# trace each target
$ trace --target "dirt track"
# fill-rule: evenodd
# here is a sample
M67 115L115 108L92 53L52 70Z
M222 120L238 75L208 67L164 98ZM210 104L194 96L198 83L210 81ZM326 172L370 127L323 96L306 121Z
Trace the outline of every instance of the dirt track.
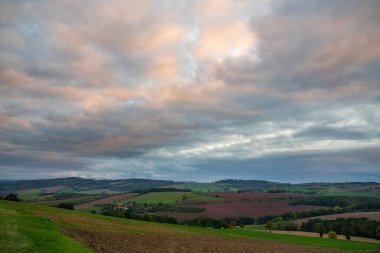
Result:
M273 233L284 234L296 235L310 237L314 237L318 238L319 236L319 234L315 232L294 231L275 230L272 230ZM380 243L380 240L373 239L371 238L359 237L355 236L351 236L351 241L367 242L372 243ZM337 239L340 240L346 240L345 236L341 235L337 235ZM325 233L324 235L325 239L327 236Z
M305 253L339 253L343 251L316 248L305 246L269 241L250 239L213 238L209 237L174 236L170 235L146 234L133 234L106 232L92 232L77 230L70 230L65 232L70 236L93 249L97 252L104 253L182 253L198 253L202 252L219 253Z

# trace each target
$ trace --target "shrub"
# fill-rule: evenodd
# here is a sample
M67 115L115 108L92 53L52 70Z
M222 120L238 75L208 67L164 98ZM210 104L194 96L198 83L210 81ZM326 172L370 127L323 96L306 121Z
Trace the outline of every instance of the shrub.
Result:
M298 225L294 223L289 221L285 221L282 226L282 230L291 231L297 231L299 229Z
M328 233L328 237L331 239L336 239L337 237L337 235L335 231L329 231Z
M273 227L273 222L272 221L268 221L268 223L267 221L265 226L269 231L270 233Z
M6 200L11 201L20 201L20 200L17 195L18 194L11 193L7 195L3 198Z
M74 210L74 208L73 204L69 203L61 203L56 206L59 208L61 208L70 210Z

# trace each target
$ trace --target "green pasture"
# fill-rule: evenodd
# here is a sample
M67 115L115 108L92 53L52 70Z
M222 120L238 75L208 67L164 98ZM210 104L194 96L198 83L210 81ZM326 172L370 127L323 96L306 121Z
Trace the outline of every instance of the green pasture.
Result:
M218 192L226 190L224 188L224 187L214 184L210 183L190 183L186 184L176 184L165 187L163 188L169 188L184 189L188 189L194 192Z
M191 192L151 192L146 194L145 194L134 197L135 198L128 199L128 202L135 202L140 204L144 203L153 204L161 203L166 204L174 204L179 201L181 201L185 199L187 201L205 201L216 200L220 200L222 199L214 196L210 196L198 194Z
M58 225L45 218L35 216L30 213L26 212L18 206L17 209L13 209L1 203L0 208L0 252L15 253L24 253L50 252L61 253L68 252L79 253L94 252L72 239L63 234Z

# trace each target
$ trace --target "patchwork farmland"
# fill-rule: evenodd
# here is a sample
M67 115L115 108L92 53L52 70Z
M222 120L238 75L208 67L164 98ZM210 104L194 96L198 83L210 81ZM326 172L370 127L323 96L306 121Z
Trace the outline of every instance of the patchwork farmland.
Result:
M117 218L60 209L42 205L20 203L5 201L0 201L0 215L6 215L7 219L0 219L0 229L3 235L0 239L0 247L10 253L17 252L68 252L73 253L102 252L106 253L117 252L194 252L218 252L225 253L230 252L247 253L251 252L270 253L274 252L293 253L307 252L312 253L343 253L347 250L355 250L355 252L378 252L380 245L376 243L335 240L270 233L260 231L240 229L226 229L218 230L214 229L155 223ZM7 238L11 238L9 233L17 234L17 244L13 246Z
M8 182L1 186L4 192L7 184L11 186L23 201L34 204L15 203L4 201L0 203L0 211L8 217L16 217L9 222L3 220L3 228L20 228L19 234L33 229L18 221L32 219L34 224L43 218L42 227L49 227L49 231L53 229L70 248L54 249L54 252L229 252L320 252L343 252L347 250L380 250L374 232L380 207L376 185L360 183L330 185L283 185L276 183L257 181L226 180L214 183L189 183L189 190L184 183L177 183L169 181L132 180L98 181L85 180L81 185L81 179L69 178L50 181L12 183ZM314 230L308 232L300 231L302 223L318 217L323 220L349 217L358 218L365 217L369 219L351 220L361 227L355 233L361 234L351 237L358 242L339 240L320 239ZM266 229L268 223L272 222L277 233L268 233ZM76 211L67 211L53 207L61 205ZM372 231L366 234L361 232L366 227ZM341 189L347 190L344 196L339 196ZM5 246L9 248L9 242L2 241ZM343 234L338 234L339 239L345 238ZM23 247L33 243L29 240ZM360 210L372 210L372 212L364 212ZM46 242L47 247L55 247ZM328 197L330 193L338 195ZM120 247L127 243L128 247ZM14 252L24 252L15 246L19 250ZM358 191L351 195L352 190Z

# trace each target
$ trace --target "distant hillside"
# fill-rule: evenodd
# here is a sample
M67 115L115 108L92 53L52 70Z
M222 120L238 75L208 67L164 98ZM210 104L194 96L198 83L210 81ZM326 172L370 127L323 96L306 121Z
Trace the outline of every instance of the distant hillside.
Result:
M72 189L74 191L80 191L84 190L88 191L92 190L101 189L118 192L124 192L137 190L141 190L160 187L167 186L174 184L173 181L158 180L142 179L133 179L111 180L103 180L87 179L75 177L71 177L69 178L46 179L40 180L32 180L12 181L0 182L0 192L9 192L23 190L28 189L49 188L47 187L65 186Z
M76 192L89 194L110 193L116 193L147 190L154 188L167 188L186 189L197 192L230 191L259 191L282 192L292 192L312 194L332 195L343 196L376 196L380 195L380 184L372 182L325 183L309 183L299 184L281 183L262 180L238 180L234 179L222 180L211 183L203 183L179 181L178 182L166 180L136 179L99 180L74 177L64 178L33 180L7 181L0 181L0 194L31 189L50 189L46 191L53 193L57 191L66 192Z
M273 182L262 180L241 180L227 179L229 180L224 180L216 181L215 184L225 186L223 187L235 188L241 190L266 190L272 188L291 186L291 184L288 184Z

